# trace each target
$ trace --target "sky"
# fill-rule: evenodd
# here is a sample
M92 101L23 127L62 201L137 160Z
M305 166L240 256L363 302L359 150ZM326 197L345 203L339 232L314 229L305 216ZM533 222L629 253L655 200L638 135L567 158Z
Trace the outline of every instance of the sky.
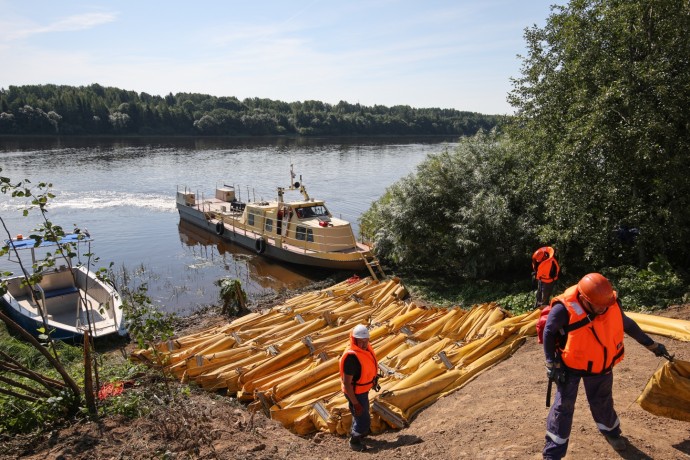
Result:
M514 113L506 98L512 87L510 79L520 76L521 62L517 55L525 55L524 29L535 25L543 27L556 0L208 0L204 1L102 0L0 0L0 88L29 84L88 85L94 83L154 95L183 92L247 98L266 98L288 102L314 100L335 104L341 101L366 105L407 105L418 108L440 107L491 114Z

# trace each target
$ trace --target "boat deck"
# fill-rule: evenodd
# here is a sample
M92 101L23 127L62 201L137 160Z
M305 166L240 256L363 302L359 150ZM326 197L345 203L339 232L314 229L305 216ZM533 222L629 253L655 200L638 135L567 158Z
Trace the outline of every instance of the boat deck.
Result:
M88 324L89 317L95 330L99 330L108 328L114 326L114 320L106 314L105 316L99 312L99 302L89 294L82 291L82 295L86 298L88 309L82 305L80 305L78 292L62 295L50 297L46 299L48 313L46 317L46 320L74 327L78 327ZM29 312L32 317L40 318L40 312L38 306L30 296L14 297L21 308Z
M239 210L234 210L233 208L229 207L230 203L220 200L216 198L207 198L193 206L195 208L200 211L205 212L211 212L221 214L230 217L237 218L242 217L243 211Z

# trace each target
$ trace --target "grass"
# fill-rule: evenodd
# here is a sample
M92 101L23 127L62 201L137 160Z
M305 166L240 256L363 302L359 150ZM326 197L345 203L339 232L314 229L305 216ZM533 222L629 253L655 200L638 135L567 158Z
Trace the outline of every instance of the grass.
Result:
M35 402L24 400L0 393L0 434L23 433L35 430L43 431L65 417L68 394L44 398ZM153 372L148 367L130 362L115 342L97 343L97 357L100 384L116 381L135 379ZM11 335L4 324L0 322L0 348L19 362L33 371L62 382L61 377L40 352L29 344ZM112 401L99 404L99 415L114 413L130 416L136 416L146 413L145 404L147 391L128 393ZM54 345L58 356L65 369L80 387L83 387L84 376L83 349L81 345L57 341ZM41 390L45 390L35 382L7 371L4 375L20 383ZM0 382L0 387L12 389L7 383Z

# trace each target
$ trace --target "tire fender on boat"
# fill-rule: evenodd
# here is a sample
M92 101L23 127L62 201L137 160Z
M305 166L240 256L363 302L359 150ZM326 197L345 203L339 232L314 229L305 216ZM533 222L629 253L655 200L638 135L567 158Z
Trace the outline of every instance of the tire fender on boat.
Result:
M217 222L215 228L216 233L219 235L223 235L225 230L224 223L222 222Z
M261 237L256 240L255 244L255 248L257 253L260 254L264 253L264 252L266 248L266 239L263 237Z

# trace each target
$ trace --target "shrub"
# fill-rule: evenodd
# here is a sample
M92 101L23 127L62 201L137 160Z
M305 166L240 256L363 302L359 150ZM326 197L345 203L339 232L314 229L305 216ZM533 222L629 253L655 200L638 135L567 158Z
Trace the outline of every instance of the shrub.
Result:
M658 309L682 302L688 295L688 287L679 274L675 272L669 262L661 256L657 256L654 261L649 263L646 269L641 270L631 266L623 266L602 270L602 274L608 277L618 292L620 300L625 308L641 308Z

